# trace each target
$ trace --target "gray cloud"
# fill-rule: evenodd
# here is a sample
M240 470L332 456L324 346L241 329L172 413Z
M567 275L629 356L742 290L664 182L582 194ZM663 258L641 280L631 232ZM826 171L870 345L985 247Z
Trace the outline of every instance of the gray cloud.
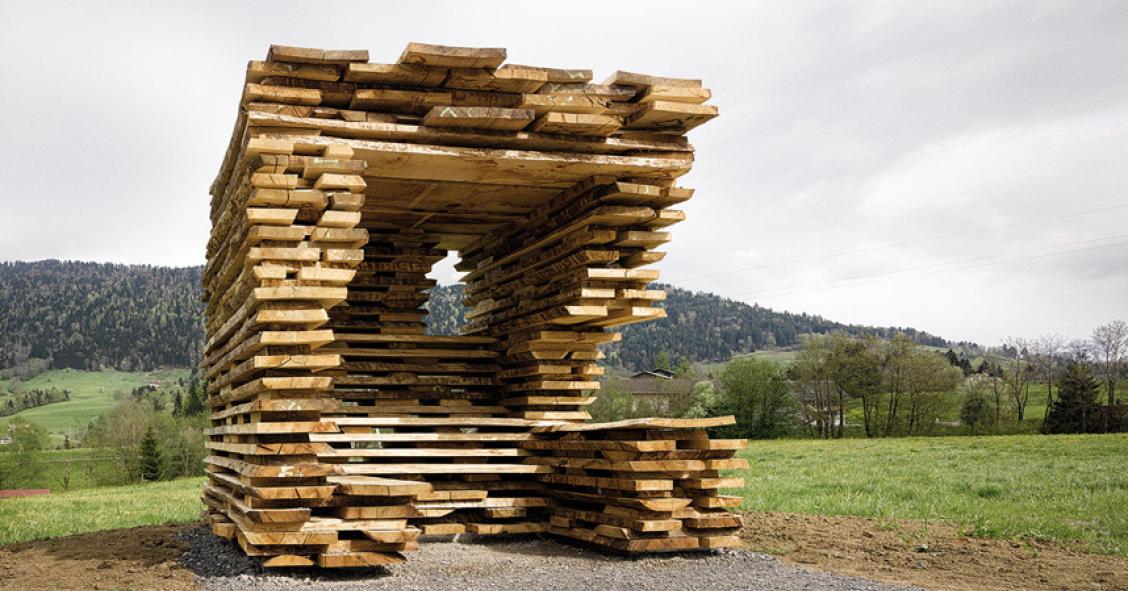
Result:
M793 311L806 311L849 322L916 326L948 337L993 342L1007 335L1058 332L1079 338L1099 322L1128 315L1127 247L1114 238L1128 232L1128 6L1121 2L631 3L573 2L566 9L523 2L476 3L336 2L330 11L282 0L270 2L114 3L5 2L0 10L0 124L6 136L0 154L5 166L0 259L68 258L179 265L201 263L207 231L207 191L230 134L245 60L262 58L269 43L371 49L374 59L393 59L407 41L507 46L514 62L594 68L599 77L617 68L705 79L723 116L693 133L699 163L683 183L699 190L662 266L664 277L676 283ZM447 264L437 275L448 281L455 276Z

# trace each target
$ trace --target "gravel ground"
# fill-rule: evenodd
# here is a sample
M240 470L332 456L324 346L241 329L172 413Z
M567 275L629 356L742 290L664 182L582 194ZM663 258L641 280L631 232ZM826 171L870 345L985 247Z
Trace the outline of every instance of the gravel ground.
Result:
M480 591L510 589L534 590L641 590L668 591L691 590L725 591L729 590L828 591L901 591L910 589L854 578L818 573L783 564L768 555L742 551L720 551L699 554L650 556L637 558L610 557L542 538L491 540L474 543L423 543L419 551L411 552L407 563L384 569L359 571L261 570L257 562L243 555L236 546L213 535L204 525L183 529L180 535L191 547L180 558L180 563L194 572L203 591L247 591L296 590L328 591L375 590Z

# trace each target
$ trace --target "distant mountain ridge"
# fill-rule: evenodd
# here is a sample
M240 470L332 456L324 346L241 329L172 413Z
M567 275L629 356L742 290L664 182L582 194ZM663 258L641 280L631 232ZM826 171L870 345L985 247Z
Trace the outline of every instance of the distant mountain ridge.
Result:
M758 350L793 347L799 344L801 335L814 333L823 334L838 330L856 336L869 334L882 338L889 338L902 331L919 344L940 347L952 346L948 340L908 327L876 327L843 324L812 315L781 312L703 292L694 292L656 282L653 287L667 290L667 299L663 304L667 312L667 319L622 326L623 339L606 350L608 363L630 369L649 367L657 354L664 351L675 361L682 355L692 361L724 361L736 354ZM437 334L457 334L462 323L461 284L433 287L430 304L430 330Z
M202 340L201 266L181 268L48 260L33 262L0 262L0 368L14 366L29 358L49 359L55 368L145 370L161 367L188 367L198 362Z
M197 364L202 340L201 267L182 268L52 261L0 262L0 368L14 366L29 358L50 358L54 368L148 370L160 367L187 367ZM920 344L944 347L951 345L947 340L910 328L847 325L811 315L779 312L715 295L656 284L668 292L666 319L623 327L624 339L607 350L609 363L632 369L647 367L662 350L675 360L683 355L692 361L724 361L736 354L767 348L784 348L798 345L800 335L840 330L854 335L871 334L886 338L903 331ZM432 288L428 322L432 334L456 334L463 323L462 285L445 285Z

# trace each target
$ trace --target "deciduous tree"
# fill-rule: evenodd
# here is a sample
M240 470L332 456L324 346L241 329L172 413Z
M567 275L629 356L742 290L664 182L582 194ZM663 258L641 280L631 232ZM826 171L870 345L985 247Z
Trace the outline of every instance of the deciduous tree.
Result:
M1004 343L1004 348L1013 352L1014 356L1010 363L1010 368L1002 372L1002 376L1007 385L1007 389L1015 411L1015 418L1017 423L1022 423L1025 418L1025 413L1029 400L1029 389L1034 373L1033 359L1034 355L1034 346L1028 339L1020 338L1009 338Z
M1106 385L1106 404L1107 408L1103 425L1105 432L1110 430L1109 418L1114 414L1114 408L1117 403L1115 391L1117 382L1128 354L1128 323L1122 320L1116 320L1107 324L1096 327L1091 336L1097 368Z
M1065 339L1061 335L1049 334L1040 337L1032 343L1033 353L1033 369L1041 380L1046 384L1047 390L1046 406L1043 421L1047 418L1054 399L1053 394L1054 383L1060 369L1061 361L1061 354L1065 347Z
M863 427L867 437L875 436L879 429L878 420L880 410L882 377L880 356L877 341L872 338L852 338L840 332L827 337L830 353L828 360L830 377L838 393L839 424L844 426L846 401L850 399L859 399L863 410Z
M899 334L885 344L882 357L883 388L886 394L887 398L883 429L883 435L889 436L894 434L898 421L898 414L902 407L904 398L908 389L911 359L916 346L907 336Z
M720 379L721 387L721 406L719 414L734 414L737 420L737 426L742 436L754 438L776 438L786 435L792 431L795 425L796 401L784 370L778 364L765 360L746 357L733 360L726 367Z
M835 428L835 423L839 414L834 405L840 394L835 388L830 368L830 359L832 351L825 336L813 335L806 337L791 369L803 406L804 419L807 426L817 437L824 438L839 437L841 431Z
M39 476L43 469L43 463L39 453L48 446L49 437L43 428L22 418L14 418L9 422L6 430L0 431L0 435L7 434L12 438L11 443L0 446L0 488L27 486Z

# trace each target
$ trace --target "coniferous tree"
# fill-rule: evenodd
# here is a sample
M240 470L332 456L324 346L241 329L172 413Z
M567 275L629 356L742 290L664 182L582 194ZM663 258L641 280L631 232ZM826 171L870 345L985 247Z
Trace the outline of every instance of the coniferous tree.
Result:
M961 408L960 417L961 423L968 426L973 434L975 434L977 426L985 421L990 415L990 410L987 399L983 396L981 390L971 390L966 397Z
M205 395L203 391L203 381L194 378L190 381L190 385L187 396L184 402L183 411L183 416L195 416L205 413L204 401Z
M1102 408L1097 398L1100 387L1087 363L1074 361L1068 365L1059 385L1058 394L1044 422L1043 430L1048 433L1086 433L1099 432L1102 428Z
M155 481L159 479L161 471L161 460L157 442L151 426L145 433L140 446L140 460L139 473L142 480L147 481Z

